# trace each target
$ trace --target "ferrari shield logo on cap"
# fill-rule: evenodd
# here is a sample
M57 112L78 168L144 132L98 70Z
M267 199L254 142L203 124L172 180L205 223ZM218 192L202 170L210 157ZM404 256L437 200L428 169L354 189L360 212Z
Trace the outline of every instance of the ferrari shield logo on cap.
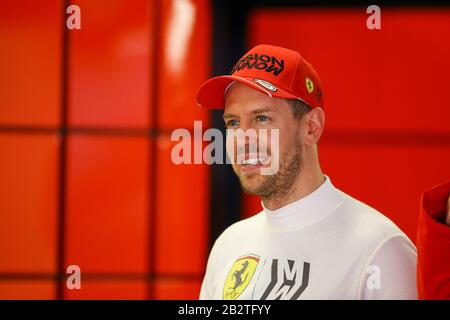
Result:
M265 88L273 92L276 92L277 90L276 86L275 86L271 83L267 81L255 78L254 81L256 82Z
M223 294L223 300L233 300L237 299L246 288L250 282L254 274L260 259L259 257L252 255L247 255L236 260L232 266L229 272L226 280L224 285Z
M314 85L311 79L307 77L306 78L305 83L306 81L306 86L308 93L311 93L314 89Z

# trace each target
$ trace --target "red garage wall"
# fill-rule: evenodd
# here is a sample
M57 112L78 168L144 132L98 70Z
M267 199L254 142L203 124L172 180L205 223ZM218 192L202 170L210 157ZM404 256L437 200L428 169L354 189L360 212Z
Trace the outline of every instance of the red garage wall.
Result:
M433 9L381 8L381 30L370 30L366 28L367 15L364 8L348 8L343 10L320 9L283 10L263 9L252 12L248 26L249 46L265 43L283 46L299 51L317 70L323 83L326 119L326 128L319 149L322 168L336 186L353 196L381 211L395 222L414 240L415 236L420 193L425 189L450 178L450 94L448 89L450 69L450 43L445 39L450 39L450 9ZM243 213L246 217L260 210L260 200L246 196Z
M182 298L197 298L208 252L209 172L207 165L175 166L170 159L172 129L181 127L193 130L193 120L203 120L206 128L209 122L209 113L195 105L195 91L210 74L210 6L207 0L183 1L132 1L115 0L106 2L84 0L70 1L81 8L81 30L66 30L65 23L68 15L63 1L29 1L0 1L0 298L64 298L68 299L101 298L171 299ZM65 267L72 264L79 265L82 273L82 290L68 290L65 285Z

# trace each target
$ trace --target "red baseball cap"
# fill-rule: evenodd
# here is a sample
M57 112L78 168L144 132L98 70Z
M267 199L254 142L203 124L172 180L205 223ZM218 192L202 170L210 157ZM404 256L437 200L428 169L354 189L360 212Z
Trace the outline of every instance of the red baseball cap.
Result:
M231 71L231 75L216 76L206 81L199 89L197 96L197 103L201 106L213 109L224 109L225 94L230 85L236 81L244 84L270 96L275 97L289 99L299 99L303 101L313 108L318 107L323 107L323 102L322 85L317 73L312 66L298 52L281 47L269 45L257 45L248 52L236 63Z

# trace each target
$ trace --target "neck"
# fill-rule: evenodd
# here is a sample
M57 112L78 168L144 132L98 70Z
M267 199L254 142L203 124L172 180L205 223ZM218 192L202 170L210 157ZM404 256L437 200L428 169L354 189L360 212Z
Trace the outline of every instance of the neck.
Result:
M270 210L276 210L283 207L304 197L308 195L318 188L325 180L325 178L318 164L313 166L308 167L304 166L301 170L293 186L289 192L281 196L276 196L272 198L268 198L262 199L265 207Z

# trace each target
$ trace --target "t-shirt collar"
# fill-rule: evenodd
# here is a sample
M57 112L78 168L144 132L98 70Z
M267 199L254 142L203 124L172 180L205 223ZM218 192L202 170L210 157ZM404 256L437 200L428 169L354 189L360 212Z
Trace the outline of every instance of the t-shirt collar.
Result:
M261 201L267 224L272 229L284 231L293 229L302 228L317 222L321 220L327 216L339 206L346 199L346 194L335 188L331 182L330 178L326 175L324 175L324 182L315 190L306 196L281 208L274 210L267 209Z

